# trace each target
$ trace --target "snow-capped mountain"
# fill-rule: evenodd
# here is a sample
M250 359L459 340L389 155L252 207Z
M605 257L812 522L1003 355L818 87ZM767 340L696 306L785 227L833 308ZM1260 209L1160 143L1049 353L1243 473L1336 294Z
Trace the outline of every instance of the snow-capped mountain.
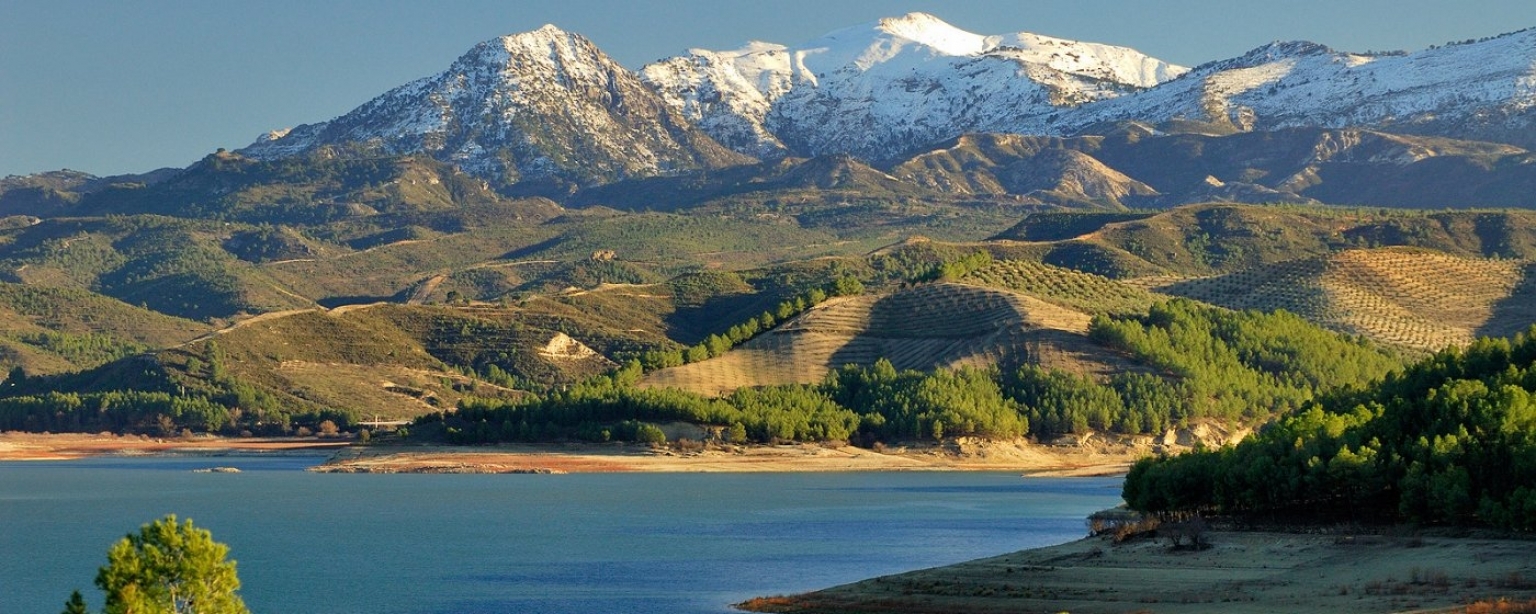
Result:
M478 44L440 74L401 86L334 120L271 133L238 153L263 160L330 149L342 152L425 153L501 185L532 181L590 185L619 179L736 164L749 160L717 144L664 102L632 72L620 66L585 38L548 25L535 31L502 37Z
M1260 47L1238 58L1202 65L1176 80L1136 94L1083 106L1061 128L1071 130L1102 121L1134 120L1154 123L1185 119L1243 131L1296 127L1359 127L1536 145L1536 28L1477 41L1448 45L1416 52L1372 55L1344 53L1310 42L1281 42Z
M1078 42L1025 33L985 36L963 31L929 14L914 13L836 31L798 47L756 42L732 51L690 50L686 55L652 64L641 71L643 78L661 92L666 100L722 143L753 155L849 153L870 158L884 158L918 146L972 132L1014 132L1031 124L1047 126L1059 112L1087 102L1117 97L1166 82L1188 70L1123 47Z
M549 194L634 177L665 175L782 157L848 153L872 161L892 161L968 133L998 133L1061 137L1118 130L1130 121L1149 127L1149 135L1169 131L1214 133L1308 127L1374 129L1536 146L1536 29L1411 53L1352 55L1309 42L1271 43L1239 57L1185 69L1126 48L1028 34L979 35L956 28L928 14L914 13L836 31L796 47L757 42L729 51L693 50L634 72L621 67L585 38L550 27L480 43L438 75L401 86L334 120L271 133L239 153L263 159L322 152L338 155L424 153L503 187L521 183ZM1062 160L1074 169L1088 168L1080 161Z

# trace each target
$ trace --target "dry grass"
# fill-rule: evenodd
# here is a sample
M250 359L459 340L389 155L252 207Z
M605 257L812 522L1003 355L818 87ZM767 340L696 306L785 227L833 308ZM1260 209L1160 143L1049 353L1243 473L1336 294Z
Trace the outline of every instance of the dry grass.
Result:
M365 408L366 418L377 416L388 419L409 418L454 407L460 398L467 394L485 397L500 396L519 393L495 387L484 382L473 382L461 375L388 364L370 365L285 361L275 369L277 374L288 381L290 390L309 400L329 405Z

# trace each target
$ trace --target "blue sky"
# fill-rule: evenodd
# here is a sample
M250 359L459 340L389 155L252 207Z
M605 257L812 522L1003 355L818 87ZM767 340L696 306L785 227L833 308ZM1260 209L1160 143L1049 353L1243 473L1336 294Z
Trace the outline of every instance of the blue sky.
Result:
M614 0L420 1L375 0L139 1L0 0L0 176L68 168L104 175L187 165L220 147L240 148L267 130L330 119L395 86L439 71L477 42L551 23L586 36L631 69L691 47L731 48L753 39L794 45L838 28L917 10L932 13L961 28L985 34L1022 31L1133 47L1154 56L1186 66L1231 57L1273 40L1311 40L1349 51L1407 49L1536 27L1536 3L1531 0L1271 0L973 0L965 1L807 0L626 2Z

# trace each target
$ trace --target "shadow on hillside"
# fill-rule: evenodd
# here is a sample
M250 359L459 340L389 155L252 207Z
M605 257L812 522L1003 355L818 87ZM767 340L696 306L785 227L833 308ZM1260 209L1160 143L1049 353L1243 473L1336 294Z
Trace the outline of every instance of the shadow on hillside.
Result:
M318 299L315 302L326 309L333 309L344 306L353 305L364 305L390 301L398 302L401 295L397 294L393 296L371 296L365 295L343 296L335 296Z
M1489 320L1475 331L1477 336L1505 337L1524 331L1536 323L1536 263L1525 266L1522 279L1509 296L1495 303Z
M778 301L769 293L752 293L748 292L713 296L699 305L678 306L677 310L663 318L668 330L667 336L684 344L698 343L711 334L724 332L722 324L744 322L774 308Z
M545 251L553 249L566 241L567 237L564 234L530 245L507 252L499 257L499 260L512 261L540 254Z

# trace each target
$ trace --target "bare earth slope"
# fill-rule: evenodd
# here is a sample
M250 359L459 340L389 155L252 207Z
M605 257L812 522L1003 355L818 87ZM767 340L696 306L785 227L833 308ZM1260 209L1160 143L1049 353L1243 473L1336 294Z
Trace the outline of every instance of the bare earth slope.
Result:
M1016 612L1235 614L1287 612L1346 613L1434 611L1475 600L1505 597L1518 601L1536 596L1536 568L1530 555L1531 542L1467 538L1427 538L1345 537L1249 532L1211 533L1212 548L1202 551L1172 551L1165 540L1141 540L1115 546L1106 536L938 568L882 577L799 596L758 599L743 605L752 610L772 612L903 613L966 612L970 614Z

